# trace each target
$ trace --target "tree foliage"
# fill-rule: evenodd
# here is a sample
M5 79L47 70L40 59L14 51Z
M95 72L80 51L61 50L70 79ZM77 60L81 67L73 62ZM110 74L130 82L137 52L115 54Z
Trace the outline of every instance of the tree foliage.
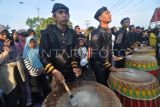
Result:
M45 18L47 19L43 18L36 17L32 18L28 18L26 21L26 25L30 26L28 27L34 29L38 38L40 37L40 31L46 28L48 25L55 24L55 20L51 17ZM72 22L68 21L67 25L71 28L72 28Z
M84 31L84 35L87 37L89 37L90 33L96 28L92 26L90 26Z

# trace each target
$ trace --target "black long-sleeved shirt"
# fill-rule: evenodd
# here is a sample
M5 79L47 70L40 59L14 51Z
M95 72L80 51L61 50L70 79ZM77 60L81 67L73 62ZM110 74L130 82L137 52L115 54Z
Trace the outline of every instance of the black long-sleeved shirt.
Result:
M137 36L136 32L128 32L127 35L127 45L128 47L132 45L136 42L137 42Z
M121 28L117 33L115 37L114 49L114 53L116 56L120 56L118 55L118 51L122 50L123 49L127 49L128 45L127 47L127 30L123 28Z
M48 73L50 73L54 70L52 69L57 69L61 71L62 72L66 70L66 69L70 69L72 66L72 68L77 67L77 65L76 58L74 54L75 44L74 42L76 41L75 38L75 32L71 29L67 27L65 31L63 32L56 27L56 25L50 25L42 32L40 42L40 51L39 49L40 58L45 67L45 71Z
M93 31L92 30L91 37L91 43L92 51L92 55L95 61L101 62L104 66L106 68L112 67L111 66L111 60L112 44L112 38L111 40L112 35L110 30L106 28L104 28L98 27L98 28Z

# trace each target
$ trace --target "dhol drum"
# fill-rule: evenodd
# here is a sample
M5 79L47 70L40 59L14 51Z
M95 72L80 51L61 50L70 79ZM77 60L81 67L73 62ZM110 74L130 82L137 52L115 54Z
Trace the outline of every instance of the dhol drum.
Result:
M86 81L78 81L80 82L71 83L67 83L68 87L70 88L73 95L77 100L78 101L78 105L75 106L78 107L122 107L122 105L119 99L113 91L106 87L98 83ZM42 107L71 107L70 99L68 94L66 92L63 86L60 86L59 88L51 92L46 98L42 105Z
M154 56L146 55L140 55L142 56L138 55L130 55L126 57L125 66L125 67L130 68L138 69L139 70L146 71L150 73L156 77L157 79L158 77L158 73L160 69L159 69L157 60Z
M152 75L146 72L141 71L133 69L125 68L121 70L123 71L122 72L112 73L110 75L108 81L109 86L114 90L120 99L123 105L123 107L160 107L160 91L159 84L156 78Z
M143 46L145 47L140 47L134 50L133 53L135 55L145 55L143 54L154 56L156 55L156 53L155 49L149 46Z

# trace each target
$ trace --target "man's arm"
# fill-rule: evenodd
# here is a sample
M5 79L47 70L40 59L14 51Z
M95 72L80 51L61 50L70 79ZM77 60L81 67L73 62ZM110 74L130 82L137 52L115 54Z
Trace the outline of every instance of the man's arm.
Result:
M52 72L55 68L50 61L50 57L52 56L49 55L50 49L50 44L51 46L48 33L45 31L43 31L42 35L41 33L40 43L40 47L39 51L40 59L43 64L45 68L45 72L49 73L53 73Z

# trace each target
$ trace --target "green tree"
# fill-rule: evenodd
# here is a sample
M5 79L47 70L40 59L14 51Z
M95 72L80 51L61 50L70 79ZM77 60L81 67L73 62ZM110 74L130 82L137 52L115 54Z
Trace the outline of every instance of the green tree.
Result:
M38 24L39 26L40 21L44 19L43 18L35 17L33 18L28 18L26 21L26 25L30 26L28 27L34 29Z
M87 38L89 36L91 32L96 28L92 26L89 26L84 32L84 34Z
M28 27L34 29L38 38L40 38L40 31L46 28L48 25L55 24L55 20L51 17L45 18L47 19L43 18L36 17L32 18L28 18L26 21L26 25L30 26ZM68 21L67 25L71 28L72 28L72 22L70 21Z

